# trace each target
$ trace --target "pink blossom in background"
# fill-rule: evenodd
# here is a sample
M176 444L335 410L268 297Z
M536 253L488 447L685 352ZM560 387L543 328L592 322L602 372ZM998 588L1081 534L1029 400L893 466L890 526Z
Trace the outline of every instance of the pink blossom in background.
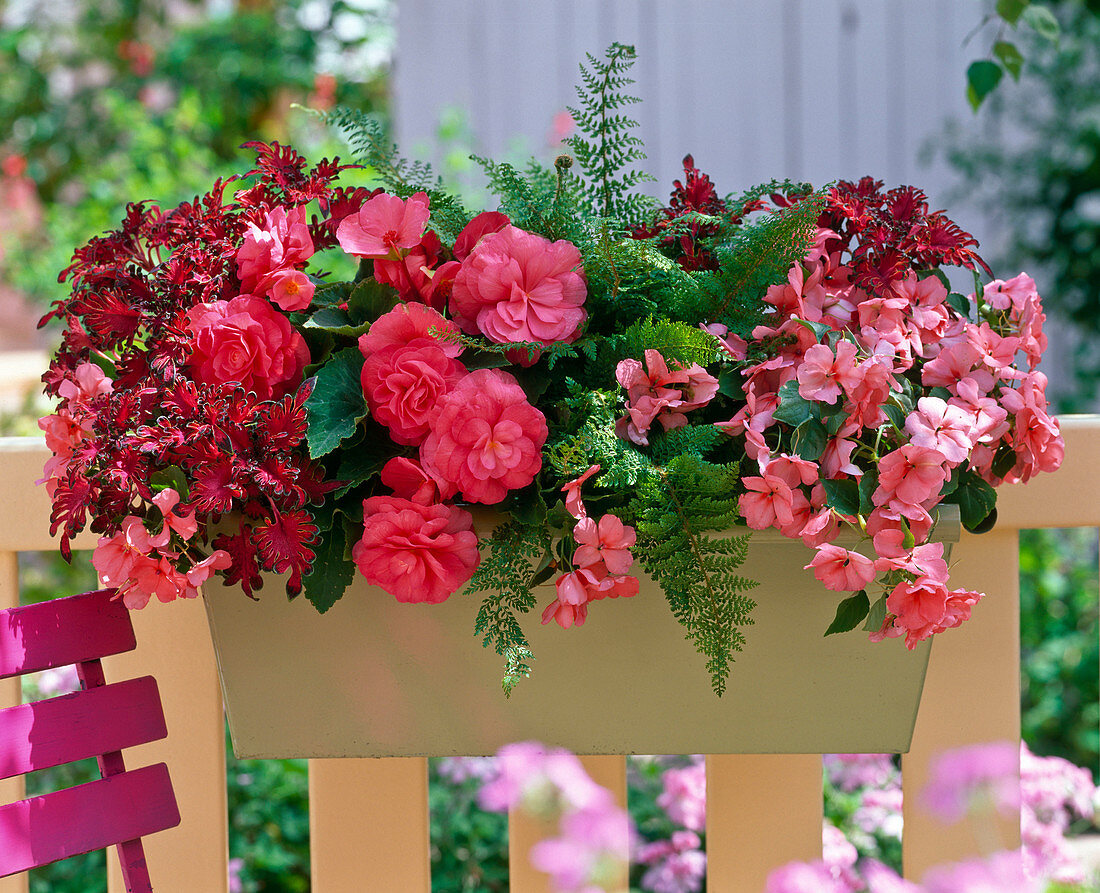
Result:
M1003 815L1011 815L1018 811L1021 803L1020 786L1020 754L1017 745L1002 741L964 747L940 754L931 764L929 781L922 795L922 804L944 822L957 822L972 809L990 808Z
M706 854L698 848L699 844L697 836L695 847L674 851L652 865L643 875L640 882L642 889L654 893L698 893L702 888L707 863ZM685 834L691 832L676 832L674 838L679 834Z
M431 430L420 450L422 466L434 477L455 484L467 501L493 505L503 500L509 491L525 486L533 480L542 465L541 451L548 433L545 416L529 403L523 390L511 375L498 369L475 370L462 378L438 404L438 410L431 421Z
M495 757L456 757L440 758L436 763L436 769L441 777L453 784L461 784L469 780L483 781L493 776L497 771L497 762Z
M836 591L855 591L860 590L875 578L875 563L862 554L826 543L817 547L815 556L805 569L813 568L814 576L828 589Z
M426 193L418 192L406 199L385 193L380 193L369 199L355 212L342 219L337 229L337 239L342 249L347 253L357 257L397 260L420 243L430 216L429 199Z
M419 462L405 457L393 457L383 466L380 477L383 484L393 490L396 497L409 500L422 505L429 505L451 499L456 494L456 489L452 483L438 481L426 472Z
M586 318L584 306L587 290L578 249L566 240L552 241L507 224L502 230L484 236L463 263L455 279L450 304L452 316L463 331L473 334L481 333L494 343L531 342L548 346L555 342L569 343L576 339Z
M364 500L364 533L352 550L352 557L362 575L371 583L381 587L401 602L436 603L444 601L472 576L480 561L477 538L472 529L472 516L464 510L448 505L421 505L405 499L381 496Z
M538 742L528 741L503 746L496 754L496 774L489 779L478 794L481 808L491 811L504 811L521 808L542 816L561 810L605 807L613 802L611 793L591 780L576 756L561 748L549 748Z
M924 893L1044 893L1047 883L1038 879L1028 878L1024 872L1022 856L1019 850L997 853L982 859L975 859L951 865L930 869L922 879Z
M302 372L309 359L309 352L305 342L286 317L274 310L268 302L249 296L241 296L228 301L197 304L187 314L187 325L193 337L188 367L197 382L210 385L240 385L262 400L277 399L295 390L302 381Z
M821 861L807 863L790 863L771 872L766 880L765 893L851 893L850 888L840 880L834 878L829 868Z
M52 668L42 671L34 676L34 684L38 694L43 697L52 697L77 691L80 687L80 681L75 665L68 665L60 667ZM25 677L24 682L28 681L29 677Z
M631 826L627 812L610 803L565 811L560 820L559 836L541 840L533 846L530 852L531 863L535 868L548 874L557 893L591 893L607 889L606 885L612 882L629 849L631 837Z
M241 246L236 255L236 264L243 294L265 294L270 287L270 276L305 263L314 253L315 248L309 232L305 208L299 207L289 209L279 206L266 213L263 227L250 223Z
M689 830L697 832L705 830L706 820L706 770L705 761L685 767L669 769L664 772L662 778L663 791L657 798L657 805L665 810L671 820Z

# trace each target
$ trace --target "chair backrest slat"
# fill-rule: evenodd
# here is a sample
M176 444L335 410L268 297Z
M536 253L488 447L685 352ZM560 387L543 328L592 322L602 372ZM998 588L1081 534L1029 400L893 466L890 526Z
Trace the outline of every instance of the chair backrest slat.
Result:
M164 738L167 734L157 684L153 677L145 676L63 696L0 710L0 779L101 755Z
M0 876L17 873L53 861L107 847L119 841L128 841L178 825L180 820L166 766L160 763L107 778L0 807ZM58 833L58 828L66 828L65 833Z
M136 642L128 612L121 599L111 600L115 590L99 590L92 592L16 608L0 613L0 678L25 674L133 650Z

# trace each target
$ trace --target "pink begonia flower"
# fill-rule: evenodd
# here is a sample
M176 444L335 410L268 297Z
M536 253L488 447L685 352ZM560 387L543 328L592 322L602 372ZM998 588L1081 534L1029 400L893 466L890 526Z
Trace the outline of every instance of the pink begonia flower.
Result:
M760 530L781 524L790 524L793 519L793 494L791 488L779 478L765 476L763 477L745 477L742 482L746 490L739 498L739 507L747 525L754 529Z
M309 232L305 208L301 206L288 210L284 207L279 206L266 213L263 227L250 223L241 246L236 255L236 262L242 293L262 295L267 286L261 281L279 271L290 269L304 263L313 255L315 248Z
M198 523L195 517L194 509L190 509L183 515L178 514L174 510L180 499L178 492L171 488L166 488L153 497L152 502L160 511L167 526L181 536L184 540L188 540L197 532Z
M647 432L655 420L660 421L664 430L670 430L687 424L686 413L706 406L718 392L718 381L697 364L670 369L660 351L648 349L644 352L645 364L633 359L624 359L616 365L616 379L627 392L627 416L619 420L616 426L616 434L640 445L648 445Z
M502 501L508 492L530 484L542 466L541 450L549 433L542 413L528 402L523 390L511 375L498 369L483 369L469 373L440 401L427 438L420 447L421 463L432 476L455 484L467 501L493 505Z
M706 820L706 766L704 761L681 768L667 769L662 776L662 792L656 799L657 805L666 812L671 821L691 831L699 832L705 830Z
M288 312L300 311L309 307L315 293L316 287L305 273L291 269L280 271L272 275L267 290L273 303Z
M252 392L261 400L277 399L295 390L301 382L303 370L309 359L309 351L301 335L284 316L274 310L268 302L249 296L241 296L228 301L197 304L187 312L187 325L193 336L188 366L196 382L211 385L239 385Z
M501 212L493 211L486 211L475 216L459 233L454 244L453 253L456 260L462 262L471 254L484 237L502 230L511 223L510 218Z
M585 568L602 563L610 574L615 575L625 574L633 562L633 557L630 552L636 541L636 533L633 527L626 525L616 516L609 513L600 518L598 524L590 518L582 518L574 528L573 535L578 545L573 560L578 567Z
M429 199L426 193L418 192L406 199L386 193L379 193L364 203L357 212L350 214L341 221L337 229L337 241L346 253L359 257L397 260L419 244L430 216Z
M397 259L375 259L373 265L374 278L379 282L394 287L403 301L418 302L434 306L433 294L436 290L432 269L438 261L441 249L439 237L431 230L427 230L418 243Z
M561 489L565 494L565 507L568 513L578 520L588 516L580 494L580 486L600 470L600 464L593 464L582 475L575 479L566 483Z
M913 649L918 642L933 634L945 616L949 592L944 584L926 577L922 577L912 581L906 580L898 583L888 597L886 604L887 609L895 618L894 625L905 631L907 648Z
M910 435L910 443L938 451L951 465L958 465L966 459L976 440L973 416L960 408L949 404L937 397L920 397L917 402L917 409L906 417L905 428Z
M482 333L494 343L529 342L547 345L557 342L570 343L576 339L586 318L584 306L587 290L578 249L567 240L552 241L507 224L502 230L484 236L464 262L455 279L450 304L452 316L462 330L472 334Z
M393 457L383 466L380 476L382 483L393 490L396 497L409 500L422 505L430 505L451 499L457 491L453 484L435 479L417 461L404 457Z
M403 347L422 339L427 340L439 347L447 357L456 358L463 352L463 346L456 340L448 339L447 334L458 334L458 327L451 321L446 319L436 310L424 304L416 303L399 304L373 322L367 332L359 337L358 343L361 353L366 357L389 348Z
M437 603L444 601L473 575L480 561L477 538L472 529L472 517L468 512L450 505L423 505L395 497L376 496L364 500L364 529L362 537L352 548L352 557L362 575L371 583L384 589L400 602Z
M857 552L852 551L826 543L817 547L815 556L805 569L813 568L814 576L828 589L835 591L857 591L862 589L875 578L875 565L873 561Z
M390 438L396 443L404 445L420 445L427 437L441 400L469 373L459 360L451 358L432 340L417 339L407 345L370 353L366 358L361 371L361 382L366 400L372 416L389 429Z
M1004 816L1018 814L1021 802L1019 773L1020 769L1020 753L1018 745L1006 740L967 746L942 753L935 757L930 767L929 780L920 797L924 806L943 822L956 823L973 809L992 809Z
M883 457L879 464L879 484L872 497L875 505L903 503L916 506L936 496L948 476L943 454L934 449L909 443Z
M806 400L834 404L843 392L851 392L862 380L857 359L858 348L849 341L842 340L837 343L835 352L826 345L816 344L807 351L798 369L799 393Z

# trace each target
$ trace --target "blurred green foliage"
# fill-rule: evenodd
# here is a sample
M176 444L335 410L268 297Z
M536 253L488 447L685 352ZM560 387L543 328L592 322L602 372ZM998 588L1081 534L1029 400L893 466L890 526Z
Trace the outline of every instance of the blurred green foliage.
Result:
M481 782L474 776L460 781L450 780L439 772L440 761L432 759L429 764L430 844L433 893L508 893L508 852L507 819L506 814L485 812L477 804L477 793Z
M1097 529L1029 530L1021 533L1020 569L1021 585L1022 731L1024 739L1035 754L1062 757L1093 772L1094 779L1100 780L1100 665L1098 625L1098 533Z

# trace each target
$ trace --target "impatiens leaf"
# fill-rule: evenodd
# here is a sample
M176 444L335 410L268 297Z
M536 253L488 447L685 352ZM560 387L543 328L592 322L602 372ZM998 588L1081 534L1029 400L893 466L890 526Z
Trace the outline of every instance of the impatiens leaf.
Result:
M779 406L772 416L778 421L797 427L812 417L813 413L811 403L798 393L798 383L795 379L784 384L779 390Z
M970 65L967 72L968 88L968 99L972 107L976 111L987 96L996 88L1003 76L1003 69L995 62L988 60L978 60Z
M820 459L828 442L828 434L823 424L815 419L810 418L797 427L792 438L792 451L800 457L809 461L816 461Z
M353 434L358 424L368 413L360 378L364 358L357 347L351 347L338 352L318 372L313 392L306 403L307 423L307 439L311 458L317 458L335 450L343 440Z
M833 621L825 632L825 636L852 630L867 617L869 610L869 600L865 590L860 591L845 599L839 604Z
M1024 57L1015 45L1006 41L997 41L992 48L995 56L1014 79L1018 81L1024 61Z
M826 496L826 504L831 508L844 515L858 515L860 510L860 501L857 481L850 479L843 480L822 480Z
M994 509L996 502L996 494L992 486L972 472L967 472L962 477L959 484L950 501L959 504L962 524L969 531L974 532L987 518Z
M970 299L963 295L958 293L953 292L948 294L947 301L948 305L957 312L965 319L969 319L973 308Z
M319 613L324 613L342 596L354 578L354 564L344 559L348 536L343 523L338 520L321 537L314 547L315 555L312 568L309 574L303 577L303 591L305 596Z
M179 494L181 501L186 502L188 498L189 488L188 480L182 469L176 464L151 475L149 481L152 491L156 493L169 488L173 489Z
M870 632L878 631L882 627L886 614L886 606L887 596L885 593L870 606L865 623L864 622L863 630Z
M891 424L898 430L901 431L905 428L906 411L901 407L892 402L888 402L882 405L882 409L889 419Z
M858 487L859 491L859 514L865 517L871 514L874 508L872 497L878 485L878 475L875 469L864 470L864 474L860 478Z

